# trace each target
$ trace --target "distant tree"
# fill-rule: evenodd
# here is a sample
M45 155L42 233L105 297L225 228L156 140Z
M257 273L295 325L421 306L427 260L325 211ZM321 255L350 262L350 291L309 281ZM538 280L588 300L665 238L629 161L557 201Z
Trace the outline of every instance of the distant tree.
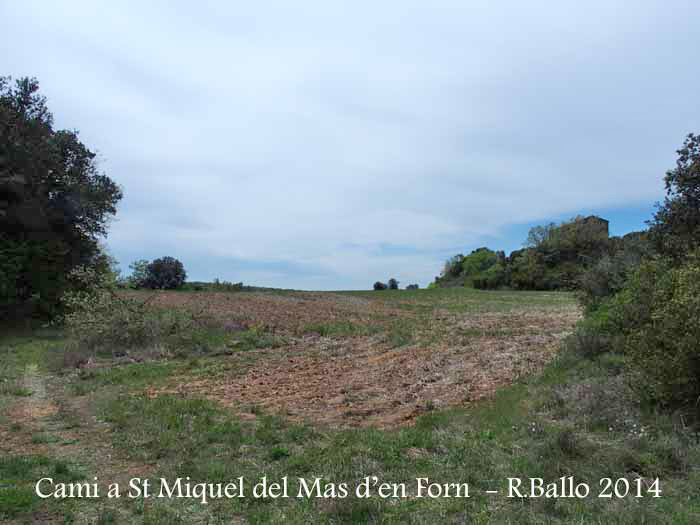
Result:
M445 262L441 277L458 277L462 270L462 261L464 257L461 253L451 257Z
M144 259L133 261L129 266L131 273L127 283L132 287L137 288L145 287L147 282L149 261Z
M388 288L392 290L397 290L399 287L399 281L393 278L390 278L388 282Z
M373 284L374 290L383 290L387 289L387 285L385 283L378 281Z
M36 79L24 78L13 83L10 77L0 77L0 307L9 307L10 311L24 310L19 305L29 305L36 297L42 313L54 314L60 296L69 284L68 273L77 266L106 267L98 242L106 232L109 218L116 213L116 205L123 195L113 180L98 171L94 154L79 139L76 131L53 129L53 117L46 104L46 99L38 94L39 84Z
M147 277L146 275L145 286L149 288L160 289L174 289L183 285L186 279L186 274L183 264L175 258L166 256L155 260L149 264L146 269Z
M663 205L657 204L657 210L653 219L649 222L651 239L658 251L663 254L672 256L677 259L681 257L700 246L700 135L695 135L691 133L687 137L681 149L677 151L678 156L675 169L667 171L665 178L666 196Z
M410 284L406 286L406 290L414 290L419 289L419 285L417 284Z
M558 232L558 228L555 223L551 222L548 224L535 226L530 229L528 233L527 239L524 244L525 247L530 248L542 248L553 241Z

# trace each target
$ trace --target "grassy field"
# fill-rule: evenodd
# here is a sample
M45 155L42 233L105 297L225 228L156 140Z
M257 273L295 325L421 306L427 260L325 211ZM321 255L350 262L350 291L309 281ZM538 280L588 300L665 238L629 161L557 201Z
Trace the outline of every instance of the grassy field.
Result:
M477 291L457 288L409 291L312 293L306 292L161 292L153 299L157 307L187 309L208 320L208 329L177 350L159 344L130 352L72 356L63 333L56 329L6 330L0 342L0 521L11 523L515 523L700 523L700 444L681 419L639 406L615 356L586 361L558 349L580 315L573 296L565 293ZM156 494L159 479L189 478L190 483L227 483L243 476L246 497L201 502L201 498L128 498L129 479L150 479ZM507 477L538 477L553 483L563 475L591 485L587 498L507 498ZM100 498L37 498L33 485L44 476L65 483L96 483ZM354 487L368 476L406 487L405 497L378 497L376 485L370 498L354 498ZM469 497L418 497L417 477L439 484L469 484ZM253 498L252 488L264 475L270 483L288 477L288 498ZM345 482L348 497L297 497L301 477L328 494ZM629 482L630 494L599 499L602 478L610 478L621 494ZM121 498L107 498L107 487L120 484Z

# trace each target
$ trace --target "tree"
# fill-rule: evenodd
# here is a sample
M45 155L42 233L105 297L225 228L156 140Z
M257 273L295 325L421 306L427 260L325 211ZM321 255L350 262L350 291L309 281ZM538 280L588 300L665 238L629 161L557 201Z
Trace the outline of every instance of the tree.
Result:
M374 290L378 291L379 290L383 290L387 289L387 285L385 283L378 281L376 282L375 282L373 286Z
M143 259L132 262L129 267L132 272L128 280L128 284L132 287L136 288L140 288L146 286L148 275L148 269L149 261L144 259Z
M694 249L700 246L700 135L695 135L691 133L687 137L681 149L677 150L678 156L675 169L667 171L664 181L667 195L662 206L657 203L657 210L653 219L648 221L652 241L659 252L677 259L682 258Z
M178 260L172 257L167 256L155 260L146 266L146 273L145 286L149 288L160 289L172 289L179 288L186 281L186 274L183 264Z
M462 270L462 261L464 257L461 253L451 257L445 262L441 276L444 277L458 277Z
M548 224L535 226L530 229L528 233L527 239L523 245L527 248L542 248L552 241L556 234L558 229L555 223L551 222Z
M79 139L76 131L53 130L53 117L47 107L45 98L38 94L39 85L36 79L23 78L12 84L10 77L0 77L0 304L12 311L36 298L44 313L51 314L68 282L67 274L78 265L97 267L102 259L98 241L106 232L109 218L116 213L116 205L122 196L121 190L112 180L98 170L94 154Z
M406 290L415 290L419 289L419 285L417 284L410 284L406 286Z
M389 278L388 285L389 289L393 290L397 290L399 287L399 283L396 279L392 278L390 280Z

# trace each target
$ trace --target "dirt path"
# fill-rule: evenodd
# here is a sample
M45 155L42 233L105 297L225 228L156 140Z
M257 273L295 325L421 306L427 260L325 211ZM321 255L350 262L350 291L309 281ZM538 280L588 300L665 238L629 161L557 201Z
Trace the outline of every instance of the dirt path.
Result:
M114 451L108 425L101 423L89 415L88 408L91 400L66 396L64 385L56 378L42 372L37 362L25 366L21 384L28 395L16 399L9 407L7 413L9 421L7 428L0 427L0 455L15 456L42 456L66 461L84 475L86 480L92 483L95 476L103 492L110 483L119 482L121 487L127 487L129 479L133 477L149 477L150 466L125 460ZM89 502L79 507L79 523L94 523L98 516L98 508ZM55 516L42 514L39 523L63 523L63 517L60 513Z

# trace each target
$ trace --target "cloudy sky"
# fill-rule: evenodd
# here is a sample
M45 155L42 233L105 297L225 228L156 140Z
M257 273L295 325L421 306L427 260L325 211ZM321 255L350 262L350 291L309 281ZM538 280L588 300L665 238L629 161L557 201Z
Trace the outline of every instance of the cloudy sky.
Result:
M505 250L519 249L530 225L596 212L610 219L613 234L640 229L663 194L662 180L687 132L700 132L699 1L413 2L308 1L298 2L0 2L0 74L38 77L58 127L78 129L84 142L99 153L102 170L123 186L125 195L106 242L125 270L132 260L170 255L181 258L192 280L224 279L258 285L307 289L367 289L377 279L427 284L439 271L445 257L484 245Z

